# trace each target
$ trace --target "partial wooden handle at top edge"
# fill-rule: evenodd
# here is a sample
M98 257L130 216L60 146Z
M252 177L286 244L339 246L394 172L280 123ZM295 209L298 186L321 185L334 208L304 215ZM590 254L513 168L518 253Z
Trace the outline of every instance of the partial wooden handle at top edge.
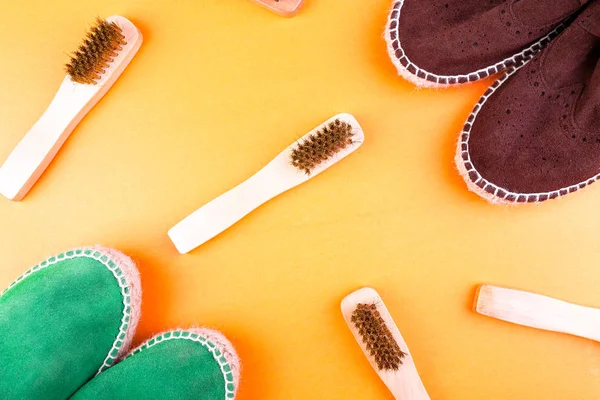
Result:
M600 342L600 309L592 308L570 303L543 295L489 285L481 285L477 291L474 308L477 313L519 325L577 336Z
M267 9L284 17L292 17L296 15L299 11L303 4L303 0L251 0Z

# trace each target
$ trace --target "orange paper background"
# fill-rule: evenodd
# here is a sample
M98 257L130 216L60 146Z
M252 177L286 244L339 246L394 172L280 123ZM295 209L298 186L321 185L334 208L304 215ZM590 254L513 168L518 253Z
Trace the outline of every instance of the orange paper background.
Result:
M597 399L600 393L600 344L582 339L524 328L479 316L470 310L476 284L486 282L533 291L600 308L600 186L547 204L514 208L493 207L468 192L453 163L454 147L461 125L488 82L445 91L418 90L398 77L388 58L382 36L390 0L309 0L298 17L284 20L246 0L123 0L115 1L23 0L0 3L0 161L6 156L48 105L63 78L62 66L96 16L124 15L138 25L146 39L140 52L110 92L81 123L37 185L21 204L0 200L0 287L5 287L23 271L46 256L76 246L99 243L122 250L138 260L144 288L142 318L136 341L168 328L201 324L222 329L236 345L245 364L239 399L391 399L345 326L338 308L343 296L362 285L371 285L381 293L411 349L432 399ZM266 204L220 236L185 257L178 254L166 235L168 229L190 212L250 176L295 139L338 112L352 112L363 125L367 141L359 151L322 175Z

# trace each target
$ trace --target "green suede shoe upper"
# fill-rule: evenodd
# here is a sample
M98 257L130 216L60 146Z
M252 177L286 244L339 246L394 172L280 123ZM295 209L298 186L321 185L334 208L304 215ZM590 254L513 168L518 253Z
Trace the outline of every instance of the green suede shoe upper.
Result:
M223 400L235 398L239 367L234 350L228 344L218 343L218 337L204 334L200 331L179 331L166 333L156 336L141 346L121 362L97 376L74 395L73 400L95 400L100 399L115 400L124 399L167 400L171 399L184 400Z
M28 399L65 400L95 375L113 364L129 334L129 329L138 322L131 320L131 288L119 256L114 257L116 252L93 248L73 250L50 258L28 271L0 295L0 398L5 399Z

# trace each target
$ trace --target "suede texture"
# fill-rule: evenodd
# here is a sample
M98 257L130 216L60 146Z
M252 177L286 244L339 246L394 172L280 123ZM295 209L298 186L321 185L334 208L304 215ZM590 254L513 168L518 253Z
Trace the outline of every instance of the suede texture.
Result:
M28 399L65 400L96 374L110 351L119 332L124 307L122 294L113 273L97 260L85 257L77 257L63 260L33 273L6 291L0 298L0 394L3 399Z
M71 400L120 400L142 399L151 400L226 400L225 379L219 365L210 351L200 343L185 339L170 339L135 352L121 362L97 376L74 395Z
M495 190L488 182L501 189L500 193L544 194L528 196L507 196L505 200L523 202L542 201L564 195L582 188L595 181L600 173L600 2L594 0L570 26L544 50L529 63L515 73L486 100L474 121L470 118L467 127L472 123L468 140L461 145L469 152L463 152L462 162L466 164L466 170L473 168L479 175L472 171L466 178L491 193Z
M443 77L462 76L462 82L447 82L453 84L476 80L497 72L501 69L491 67L502 64L502 69L517 64L530 57L541 47L540 41L557 29L569 17L578 11L587 0L403 0L396 3L388 27L394 36L397 27L398 42L392 44L392 57L407 61L406 66L412 74L420 73L419 78L430 79L425 72ZM540 45L520 56L514 56L537 43ZM414 66L422 70L417 72Z

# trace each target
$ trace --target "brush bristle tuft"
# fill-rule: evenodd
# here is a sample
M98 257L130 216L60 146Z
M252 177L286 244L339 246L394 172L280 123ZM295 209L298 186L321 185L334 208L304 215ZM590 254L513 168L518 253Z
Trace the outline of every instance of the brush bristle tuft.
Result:
M337 119L308 137L293 150L291 156L291 161L292 165L309 175L319 164L329 159L335 154L345 148L354 143L352 138L353 134L351 124Z
M85 84L96 84L101 79L102 75L126 43L125 38L122 33L122 29L114 22L110 22L97 18L95 25L91 28L79 49L71 55L71 60L66 66L66 71L74 82Z
M402 351L397 343L378 310L376 304L358 304L356 309L352 314L351 319L363 341L367 350L374 359L379 370L386 371L397 371L402 364L402 360L407 354Z

